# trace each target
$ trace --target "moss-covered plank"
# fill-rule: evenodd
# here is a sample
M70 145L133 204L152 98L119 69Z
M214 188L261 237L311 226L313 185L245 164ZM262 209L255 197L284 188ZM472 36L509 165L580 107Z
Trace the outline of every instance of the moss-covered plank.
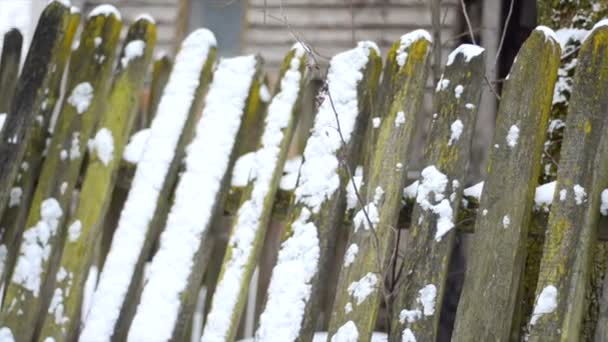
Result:
M165 55L154 61L152 69L152 78L150 86L147 109L146 113L142 113L142 119L140 123L141 128L147 128L157 112L161 97L169 77L172 65L172 61L169 56Z
M78 204L68 223L68 232L60 263L57 280L50 279L54 284L53 296L54 304L41 318L44 322L39 339L53 338L55 342L76 340L79 327L79 319L85 282L89 273L89 267L94 261L95 246L98 242L104 218L108 208L125 144L131 130L138 107L140 93L156 40L156 26L145 19L140 19L130 27L119 60L118 66L108 98L105 112L99 123L97 132L90 145L91 149L90 160L86 169Z
M487 177L479 205L482 215L477 218L471 253L456 317L453 341L493 340L506 341L510 337L518 294L522 280L526 254L525 247L537 179L540 173L540 160L560 54L560 48L550 29L541 26L535 30L523 45L513 66L503 91L487 172Z
M45 9L41 15L27 56L20 76L15 89L14 100L0 134L0 218L8 203L12 185L17 177L18 171L34 126L35 117L45 97L45 92L53 75L53 70L58 54L64 53L62 42L70 26L70 8L57 1L52 1Z
M81 340L108 341L115 339L120 340L125 338L134 313L141 287L141 279L144 265L164 223L168 205L176 180L185 149L194 128L195 117L201 112L204 96L212 77L212 67L215 62L216 46L215 38L209 30L200 29L191 33L183 42L174 64L157 113L151 125L150 134L143 153L138 163L128 196L120 216L92 301L91 308L84 322Z
M66 230L64 224L71 202L73 190L79 177L84 154L94 126L103 110L109 87L116 47L122 25L117 12L103 12L96 15L94 10L89 17L82 34L79 47L73 52L68 74L67 94L49 145L27 217L23 237L13 271L7 286L0 319L2 325L9 328L17 340L29 340L36 335L38 313L45 310L52 298L48 279L55 277L56 267L62 248ZM95 43L96 38L103 40L100 44Z
M452 251L455 243L455 223L460 211L464 180L469 158L471 144L485 71L483 48L465 43L451 53L435 94L435 107L438 115L432 119L429 135L430 139L425 151L424 164L428 165L422 172L417 200L413 208L409 236L407 240L401 275L392 313L391 340L399 342L404 335L413 335L417 340L432 341L437 339L439 321ZM437 188L429 187L433 176L438 176L440 183Z
M157 252L151 262L149 274L127 338L133 341L182 341L188 333L187 329L191 320L203 276L209 257L208 235L213 222L222 212L222 207L238 148L237 144L245 140L241 139L249 135L247 121L256 116L256 110L250 108L259 104L259 92L261 68L261 58L251 55L220 59L205 101L205 107L196 127L196 135L188 147L185 159L185 169L177 185L173 201ZM158 321L158 312L162 312L165 318L162 323ZM232 99L227 104L226 98Z
M72 11L70 15L70 22L61 42L61 47L55 57L52 71L45 89L43 100L40 104L28 143L16 178L11 189L11 198L0 220L0 226L3 232L0 239L2 243L7 249L7 255L4 270L0 275L1 282L4 283L10 276L18 251L24 227L40 172L40 170L46 147L50 139L49 125L61 92L61 84L70 54L73 40L80 21L80 12Z
M282 65L279 88L268 108L263 135L257 144L258 148L254 153L252 168L244 175L236 175L245 178L247 183L243 191L243 200L232 223L230 238L213 298L203 334L202 341L223 340L235 340L241 316L245 307L249 283L258 260L258 256L264 240L275 196L283 170L296 121L295 114L298 110L304 88L306 62L305 49L298 45L289 52Z
M8 111L9 111L14 94L15 87L17 82L20 65L23 39L22 35L18 29L14 28L5 33L3 39L2 52L0 58L0 115L7 115Z
M320 300L332 247L335 242L336 230L342 223L346 204L345 190L350 178L346 168L354 169L358 159L361 139L371 108L371 104L380 72L381 62L377 48L372 42L360 42L357 47L334 56L330 62L327 80L327 86L304 151L304 161L300 169L299 182L295 191L295 203L290 213L277 263L273 269L266 302L255 337L261 341L306 341L312 339L322 304ZM301 270L294 275L293 269Z
M588 279L591 273L591 263L596 242L602 190L608 186L608 170L603 163L597 163L598 160L605 160L608 155L608 142L605 132L608 123L604 113L608 101L602 91L608 84L608 60L605 56L608 48L608 26L600 23L585 40L579 53L578 62L565 130L560 163L557 175L556 193L551 208L536 292L535 306L530 321L530 341L559 340L579 340L583 317L585 313L585 296L589 284Z
M355 329L360 340L369 340L374 329L381 302L385 295L385 285L384 278L390 252L390 248L401 205L402 192L407 176L407 155L411 148L412 134L419 116L425 84L430 66L432 43L430 34L422 29L405 35L393 44L388 53L384 71L384 78L379 95L389 101L382 110L378 111L379 117L372 118L371 129L378 131L374 149L367 149L365 176L365 193L358 204L352 223L347 229L352 229L348 243L338 282L329 328L329 336L336 339L346 328Z

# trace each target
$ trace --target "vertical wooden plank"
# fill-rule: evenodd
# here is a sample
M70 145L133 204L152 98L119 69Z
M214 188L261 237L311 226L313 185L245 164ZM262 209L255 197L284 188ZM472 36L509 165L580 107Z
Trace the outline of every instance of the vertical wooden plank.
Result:
M297 44L288 54L281 69L280 87L269 106L263 135L257 145L259 149L254 153L252 168L243 175L235 175L248 180L243 193L243 200L232 223L230 238L217 285L201 341L234 340L246 301L250 279L257 264L258 258L269 222L270 214L295 126L295 115L300 104L304 86L306 63L305 49Z
M596 26L581 46L564 134L560 163L558 169L556 191L550 213L536 293L536 300L530 323L530 341L563 340L578 340L580 336L583 316L585 312L585 296L589 282L592 258L596 242L601 200L600 195L601 191L608 186L608 170L603 163L597 163L608 158L608 140L605 134L608 123L605 115L605 109L608 103L603 91L608 85L608 21L601 21Z
M52 299L48 279L55 277L65 235L64 223L71 203L72 193L80 174L84 154L94 126L103 110L109 87L114 58L121 27L120 14L112 6L100 6L92 11L85 26L78 49L73 53L68 76L67 95L57 121L57 126L49 144L48 152L44 161L27 218L23 238L12 275L8 284L0 318L2 325L10 329L17 340L29 340L36 336L39 323L37 319L41 311L45 310ZM97 38L101 39L101 43L96 43Z
M479 206L482 215L477 218L473 246L457 313L453 341L498 340L509 340L526 255L525 246L536 183L540 172L540 160L560 54L560 48L551 30L545 27L538 27L523 45L512 68L504 88L488 168L487 176Z
M60 2L52 1L45 9L41 15L21 74L16 86L12 107L0 133L0 218L9 201L10 191L18 172L32 130L37 110L43 101L45 96L44 92L53 74L53 66L58 55L63 50L62 42L70 24L70 9Z
M7 115L14 95L15 87L17 82L20 65L23 38L19 30L15 28L13 28L6 33L3 38L2 53L0 57L0 115Z
M467 44L463 44L451 53L435 94L435 106L438 115L433 119L429 133L430 140L425 151L425 163L427 167L423 169L419 182L418 198L413 208L409 236L407 240L400 279L395 280L399 282L398 291L393 309L391 336L392 341L399 341L406 336L412 336L421 341L433 341L437 339L438 327L452 250L455 243L455 233L453 229L460 210L465 174L469 160L471 143L474 130L485 68L484 62L485 54L481 47ZM433 181L441 182L433 185Z
M348 331L362 340L369 340L373 331L381 302L384 297L384 277L391 250L390 246L401 206L402 191L407 177L407 155L411 147L412 135L421 106L423 94L431 62L432 39L430 34L423 30L417 30L403 36L392 46L387 55L381 96L385 99L385 110L378 111L379 117L372 118L371 128L378 131L374 148L366 150L368 163L364 171L366 191L362 198L364 208L359 202L351 225L347 229L352 229L338 282L329 329L329 336L337 339ZM354 186L349 182L348 187Z
M345 166L353 170L358 159L359 141L364 130L380 71L381 62L377 48L372 42L360 42L357 47L334 56L331 61L327 78L327 88L304 152L304 161L300 170L299 183L295 191L295 203L287 223L284 241L279 252L277 264L274 268L268 291L267 300L255 338L260 341L280 341L311 340L321 307L320 295L336 230L341 225L346 203L344 190L350 180ZM300 270L295 274L291 271L295 269Z
M150 128L150 136L136 170L128 197L122 210L116 231L93 297L90 311L85 321L80 339L84 341L109 341L113 339L125 338L135 306L124 303L136 304L141 286L141 280L144 264L157 237L166 212L166 207L174 185L186 145L191 136L194 119L201 110L204 96L212 76L212 67L215 61L215 38L209 30L199 29L190 34L183 42L174 65L156 116Z
M11 189L12 197L0 220L0 227L4 230L0 239L7 252L4 270L0 275L0 280L3 285L9 279L18 253L18 249L36 185L40 174L40 170L46 147L50 140L49 125L61 92L61 84L70 54L73 40L80 21L80 14L72 9L68 27L61 42L61 46L53 62L53 71L49 77L48 83L44 91L43 101L39 105L35 122L16 178Z
M150 122L152 121L157 112L161 97L169 78L172 65L172 61L168 56L164 55L153 63L152 72L152 80L150 86L150 90L147 111L143 116L144 120L139 124L143 128L149 127Z
M66 241L61 258L57 278L48 280L53 284L53 303L47 312L43 312L41 318L44 322L40 335L41 339L53 338L55 342L76 340L80 324L79 319L85 282L89 273L89 268L94 258L95 248L100 236L100 230L108 208L125 144L134 121L140 93L156 40L156 28L154 24L145 19L140 19L131 26L119 57L118 66L108 98L105 112L98 125L99 129L89 146L91 150L90 159L86 169L78 204L67 225L68 229Z
M236 159L237 145L247 133L247 122L257 115L256 107L259 102L259 82L261 70L261 59L253 55L248 55L220 60L205 100L205 107L196 128L196 135L188 147L185 159L185 169L177 185L174 198L160 242L159 248L150 265L150 272L127 338L133 341L182 341L187 334L186 329L190 323L209 253L207 241L209 230L214 220L222 210L223 200L230 181L231 171ZM163 312L163 322L158 321L158 312Z

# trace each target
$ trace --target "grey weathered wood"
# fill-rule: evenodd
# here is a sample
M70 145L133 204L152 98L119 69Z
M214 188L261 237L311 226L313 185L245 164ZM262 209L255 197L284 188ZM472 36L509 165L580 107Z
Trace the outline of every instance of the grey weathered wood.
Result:
M439 195L444 197L443 201L447 200L452 211L450 220L454 225L459 214L465 174L468 163L485 68L484 62L485 54L481 48L464 46L451 53L455 57L452 64L447 65L441 79L450 81L449 85L435 93L437 117L433 119L429 133L430 140L426 148L424 162L428 167L433 166L446 176L447 184L443 193L428 194L425 199L435 206L442 200L434 200L429 197ZM437 339L438 327L452 250L455 243L455 230L438 232L438 214L429 208L424 208L417 201L414 205L409 234L407 241L400 278L393 280L398 282L397 291L392 314L391 341L400 341L404 330L408 329L419 341L433 341ZM419 290L431 285L436 291L434 298L434 310L426 310L421 304ZM409 310L411 315L410 321L400 317L403 310ZM457 139L453 134L455 128L457 132L458 122L461 130ZM466 55L466 48L475 50L476 55ZM463 88L461 95L456 96L455 90L458 86ZM421 176L420 183L424 183L425 179Z
M0 114L5 114L9 111L14 94L15 88L17 82L20 65L22 45L23 39L22 35L18 29L14 28L6 33L3 38L2 53L0 60Z
M49 4L42 13L20 76L16 86L13 103L10 111L11 115L7 117L3 128L0 132L0 217L8 202L11 187L15 180L32 130L37 110L43 101L44 97L44 91L52 75L53 65L57 56L62 51L62 42L70 24L70 9L56 1Z
M608 101L602 90L608 86L608 59L606 55L608 48L608 27L603 26L593 30L582 45L578 58L578 64L566 124L560 162L557 175L556 191L550 213L536 293L537 306L541 294L545 299L550 291L555 289L556 308L542 315L535 306L530 323L530 341L563 340L579 340L583 316L585 312L585 296L591 271L591 262L596 240L602 189L608 187L608 169L604 163L597 163L608 158L608 138L605 133L608 122L604 112Z
M362 340L371 338L380 305L385 295L384 289L385 285L384 278L392 249L390 248L401 205L401 190L405 185L407 174L407 156L411 149L413 132L419 116L425 84L430 66L432 45L430 35L421 31L416 31L406 35L394 43L388 54L384 72L384 79L379 96L384 108L373 113L379 117L371 118L371 129L378 131L375 147L366 149L366 166L364 172L365 194L362 199L365 210L359 202L352 225L346 229L355 229L350 234L347 250L357 247L358 251L350 264L343 263L338 282L332 315L329 327L329 335L333 336L347 321L354 323ZM364 279L374 280L372 285L373 289L363 300L352 295L351 286ZM373 217L374 210L379 217L370 228L365 216ZM354 186L349 182L348 187ZM381 121L379 125L373 123Z
M166 55L153 62L152 73L152 77L148 101L148 107L146 113L142 113L142 119L140 125L143 128L148 127L155 115L164 89L170 74L172 63L171 59Z
M535 188L540 171L540 160L560 54L559 44L545 31L536 29L523 45L513 66L504 88L488 167L487 178L479 206L483 214L477 219L473 241L474 248L471 253L456 318L453 341L497 340L504 341L509 339L526 256L525 245ZM508 134L512 137L518 129L518 136L514 144L507 139Z

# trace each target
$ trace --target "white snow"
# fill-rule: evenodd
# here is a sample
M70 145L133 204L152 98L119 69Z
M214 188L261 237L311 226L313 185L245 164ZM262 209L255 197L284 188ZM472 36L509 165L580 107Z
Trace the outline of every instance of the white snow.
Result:
M405 328L402 334L402 338L401 342L416 342L416 339L411 329L409 328Z
M104 16L108 16L113 15L119 20L121 20L121 16L119 11L113 6L108 4L104 4L96 7L89 13L88 18L101 15Z
M98 269L96 265L92 265L89 270L87 278L84 286L83 293L83 300L81 308L81 321L86 320L89 311L92 298L95 288L97 284L98 274Z
M459 118L452 123L450 127L451 131L451 135L449 140L448 142L448 146L451 146L454 142L458 141L462 133L464 127L462 122Z
M396 116L395 119L395 127L399 127L406 122L406 120L405 115L403 111L399 111Z
M344 260L344 267L347 267L351 265L354 261L358 253L359 249L357 244L353 243L348 248L345 253Z
M366 230L367 230L373 227L375 229L380 220L378 209L375 203L372 202L365 205L365 210L361 209L355 215L353 219L353 225L355 234L361 226ZM371 223L372 227L370 227L370 222L368 222L368 218Z
M418 309L409 310L405 309L403 309L400 313L399 317L399 321L403 324L406 322L410 323L414 323L415 322L422 317L422 311Z
M573 187L574 195L576 204L579 205L583 204L587 199L587 194L585 190L585 188L578 184L575 184Z
M261 315L259 327L256 333L256 341L272 342L277 341L293 341L297 338L303 316L306 303L310 296L312 278L316 274L320 250L316 226L310 220L310 211L304 207L298 219L292 225L293 236L283 242L279 252L276 265L273 269L271 279L267 293L268 297L265 309Z
M510 217L508 215L504 215L502 221L503 228L505 228L505 229L509 227L511 222Z
M150 14L146 13L141 13L143 14L139 14L134 20L136 22L140 20L145 20L149 22L154 24L155 22L155 20Z
M448 184L448 180L447 176L440 172L436 167L431 165L422 170L420 183L418 187L416 201L424 211L429 210L438 215L436 226L437 228L435 239L437 242L441 241L442 237L454 227L453 218L453 211L449 202L444 193Z
M357 85L363 78L362 69L367 65L370 48L359 43L358 47L336 55L331 60L327 78L328 86L328 92L331 96L332 102L327 95L319 108L311 134L307 141L304 153L304 162L301 167L299 184L295 191L296 201L307 205L314 213L318 212L321 206L340 186L340 179L337 171L339 164L337 153L342 146L342 142L338 133L336 120L338 120L345 142L349 143L358 115ZM335 114L331 101L335 107Z
M50 256L51 248L49 241L57 232L59 220L63 213L62 209L56 199L52 198L48 198L41 203L40 214L40 220L34 227L30 227L24 232L19 254L11 281L30 291L34 297L37 297L41 286L41 279L43 264L47 261Z
M281 146L288 143L283 132L288 126L293 117L294 107L301 90L300 83L303 76L299 70L305 53L304 47L297 45L294 56L280 83L280 92L276 94L269 106L262 138L262 146L254 155L250 170L251 178L255 179L250 198L242 204L237 213L229 243L231 249L230 258L224 265L221 276L218 282L204 329L201 341L211 341L228 340L227 334L237 307L237 300L245 294L246 289L242 285L248 282L246 275L246 267L252 267L253 249L257 239L264 230L267 223L262 220L262 216L270 213L275 192L271 190L273 180L280 175L281 169L277 168L281 152ZM229 79L227 85L231 84Z
M430 316L435 313L435 309L437 290L435 285L431 284L428 284L418 291L419 295L417 301L421 304L423 309L422 311L425 316Z
M355 191L355 186L359 194L363 183L363 166L357 166L357 167L351 181L348 182L347 187L347 192L346 196L347 202L347 210L353 209L357 206L358 202L357 194ZM354 180L354 185L353 183Z
M102 127L96 134L92 141L91 145L92 149L95 153L100 161L106 166L111 162L113 158L114 146L114 141L112 133L108 128Z
M475 198L479 200L483 191L484 181L477 183L474 185L463 190L463 195L467 197L471 197Z
M74 87L68 99L68 103L74 107L75 107L78 114L81 114L88 110L90 104L93 97L93 88L91 84L87 82L83 82Z
M540 185L536 188L534 201L536 207L545 207L549 206L552 202L556 186L556 180L548 183Z
M0 113L0 131L2 131L2 129L6 120L7 114L8 113Z
M290 159L286 161L280 183L279 188L285 191L293 191L296 187L300 169L302 162L302 156L298 156Z
M544 287L537 299L532 315L530 322L531 325L534 325L540 317L546 314L552 313L557 307L557 302L558 292L556 287L552 285L549 285Z
M11 330L7 327L4 327L0 328L0 341L3 342L14 342L15 340Z
M295 191L295 201L304 206L297 221L292 225L293 235L282 244L269 286L266 307L260 318L260 323L256 336L257 341L293 341L297 336L303 317L305 307L310 297L310 282L318 270L319 247L316 226L310 219L311 212L317 213L325 201L333 195L340 185L340 178L337 172L339 165L337 153L343 145L337 130L338 123L347 144L350 140L358 114L357 85L363 78L362 70L367 65L370 50L377 49L373 43L363 42L355 48L336 55L331 60L327 77L328 91L319 108L310 136L307 141L300 170L299 183ZM298 268L297 274L289 271Z
M351 302L347 302L349 303L345 304L344 310L347 315L349 313L352 312L353 308L352 309L352 304Z
M464 87L460 84L455 87L454 91L456 99L460 99L461 96L464 90Z
M436 92L439 92L444 90L448 88L450 84L450 80L448 79L444 79L442 74L442 76L441 78L438 82L436 88Z
M249 152L239 157L235 163L233 170L231 181L231 186L236 187L243 187L247 186L248 182L255 179L255 175L252 173L254 164L256 157L256 152Z
M461 54L464 58L465 63L471 62L471 59L483 53L485 49L479 46L471 44L461 44L449 54L446 65L449 66L453 64L457 55Z
M12 187L9 196L9 202L8 207L10 208L18 206L21 202L22 194L23 196L23 191L21 187Z
M518 127L516 125L512 125L509 129L506 139L507 145L510 147L515 147L517 144L519 136L520 131Z
M124 49L124 54L121 60L121 65L124 70L127 67L131 60L142 57L144 54L146 43L142 40L133 40L126 45Z
M267 103L271 100L272 96L268 87L266 84L262 84L260 88L259 96L261 101L265 103Z
M80 133L78 132L73 132L73 134L70 148L69 155L70 160L74 160L79 158L81 157L80 144Z
M369 272L359 280L353 282L348 286L347 290L348 294L356 300L356 304L359 305L366 300L368 296L376 290L376 286L378 282L378 278L376 274Z
M123 159L133 164L137 164L141 159L148 141L150 137L151 130L148 128L139 131L132 135L127 145L124 150L123 155Z
M374 128L379 128L381 123L381 118L379 117L374 117L372 120L372 124Z
M359 335L357 327L353 321L348 321L336 331L336 334L331 338L330 342L359 342Z
M412 183L404 188L403 193L404 198L407 199L415 199L417 195L419 183L418 179Z
M602 215L607 216L608 216L608 189L604 189L601 193L601 202L600 211Z
M589 34L589 30L567 27L563 27L565 28L560 28L555 31L555 34L563 52L565 52L567 47L570 43L575 42L582 43Z
M558 39L554 31L551 29L545 26L540 25L535 28L535 31L539 31L543 33L545 35L545 39L552 39L556 42L558 42Z
M70 242L74 242L77 241L80 236L82 227L82 224L80 220L75 220L68 228L68 238Z
M432 39L431 35L425 30L419 29L403 35L400 39L400 45L396 52L396 61L400 68L404 66L408 56L407 51L411 45L420 40L424 39L431 43Z
M253 55L220 60L205 100L205 107L200 120L197 125L195 138L187 148L185 160L185 169L175 190L174 201L169 213L165 229L160 239L159 249L152 260L149 270L149 278L144 287L139 304L128 335L131 341L166 341L170 339L180 310L180 296L187 286L197 251L211 224L214 210L220 197L221 181L228 171L230 158L245 109L247 97L256 72L256 59ZM243 222L245 229L237 227L236 240L231 241L236 264L244 263L247 258L240 259L245 251L241 249L254 238L255 233L246 230L248 224L255 222L248 215L254 215L249 210L256 210L257 202L239 209L239 218L243 217L249 222ZM202 341L210 330L218 329L227 321L215 317L216 313L209 315ZM220 292L226 290L221 282L216 290L215 299L219 298L237 300L236 296ZM216 340L214 336L222 336L213 331L209 340ZM235 277L234 273L225 275L229 279ZM257 189L263 197L265 189ZM258 201L260 194L253 194Z
M562 189L561 191L560 189L559 196L559 200L561 201L565 201L567 197L567 189Z
M182 43L182 47L175 60L174 66L159 105L158 112L151 125L149 138L133 179L130 191L122 211L110 250L101 273L98 286L91 301L91 309L84 325L80 341L110 341L111 336L135 268L135 263L138 258L151 221L156 208L156 204L170 164L174 156L176 147L183 127L188 115L195 91L199 83L199 76L205 62L210 47L215 45L215 38L209 30L199 29L190 34Z

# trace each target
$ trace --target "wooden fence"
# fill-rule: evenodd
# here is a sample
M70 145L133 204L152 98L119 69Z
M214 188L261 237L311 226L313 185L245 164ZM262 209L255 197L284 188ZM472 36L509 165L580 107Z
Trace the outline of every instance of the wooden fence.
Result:
M19 74L21 37L16 29L6 34L0 67L0 278L3 298L0 314L0 341L205 341L231 341L253 335L254 341L437 341L444 322L455 321L447 333L454 341L519 340L542 341L608 340L608 279L604 280L606 264L595 258L595 250L604 248L601 217L608 214L608 115L608 96L608 22L597 23L580 48L556 181L537 186L561 50L552 30L538 26L522 47L502 90L494 140L485 181L468 187L464 182L484 75L484 49L463 44L451 53L435 92L433 117L424 154L425 164L417 181L408 180L413 131L421 117L421 102L430 65L432 38L421 29L404 35L387 51L384 64L376 44L367 41L332 57L312 123L302 110L308 75L318 58L307 45L297 43L286 53L274 91L269 91L260 56L217 59L215 35L204 28L193 32L183 42L173 62L166 58L151 62L157 33L153 19L143 15L131 25L119 51L120 13L110 5L99 6L85 17L61 1L51 1L43 13ZM471 241L462 293L447 286L457 239L468 233ZM258 281L262 258L274 260L269 281ZM450 316L445 298L461 296L456 312ZM297 130L309 132L303 151L297 151ZM85 23L77 43L75 34L81 20ZM149 78L148 97L140 96ZM545 247L531 249L539 238ZM271 242L281 233L280 246Z

